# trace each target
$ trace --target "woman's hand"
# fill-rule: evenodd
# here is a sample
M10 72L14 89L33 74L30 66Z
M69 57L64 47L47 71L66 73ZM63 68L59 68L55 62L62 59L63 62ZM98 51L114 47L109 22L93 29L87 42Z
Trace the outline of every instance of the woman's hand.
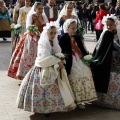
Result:
M58 70L62 69L64 65L64 61L62 61L58 63L59 67L57 68Z
M66 15L62 16L62 20L64 21L68 18L65 16Z

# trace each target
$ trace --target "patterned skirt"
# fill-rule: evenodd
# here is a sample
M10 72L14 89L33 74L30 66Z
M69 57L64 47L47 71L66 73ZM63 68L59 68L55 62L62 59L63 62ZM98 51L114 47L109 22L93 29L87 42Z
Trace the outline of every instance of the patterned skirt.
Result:
M110 79L108 89L107 94L102 93L98 93L98 102L97 104L101 106L111 108L120 109L120 52L114 51L113 50L112 59L111 70L110 75Z
M24 109L26 111L30 111L40 113L44 113L61 112L65 112L67 111L62 97L61 95L57 81L57 80L51 85L44 88L43 89L40 85L40 73L41 69L37 67L33 66L27 74L23 80L21 85L20 88L17 100L17 104L18 108Z
M77 104L86 103L87 103L97 100L97 97L94 85L92 74L90 69L87 65L83 64L82 60L78 57L80 56L73 56L73 61L71 70L71 74L69 76L69 81L72 89L75 96L75 101Z
M37 49L39 37L37 40L31 39L31 36L28 34L27 34L25 35L21 38L14 51L11 58L10 64L8 70L8 76L13 78L16 79L22 80L30 69L32 69L30 68L34 65L37 54Z

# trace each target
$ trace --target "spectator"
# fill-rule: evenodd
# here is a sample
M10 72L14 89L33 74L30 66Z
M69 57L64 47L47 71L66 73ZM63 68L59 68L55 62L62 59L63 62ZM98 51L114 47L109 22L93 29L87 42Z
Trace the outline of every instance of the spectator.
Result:
M115 12L116 16L119 16L120 14L120 0L117 0L117 4Z
M99 40L99 38L103 30L103 28L102 21L103 17L107 15L106 8L104 4L105 3L103 3L99 5L99 8L100 10L96 12L95 26L96 34L96 40Z
M82 20L82 24L87 34L87 22L88 16L88 12L86 4L83 4L82 8L83 12Z
M8 40L5 38L10 37L11 37L11 32L10 29L11 31L10 24L11 20L7 7L6 8L5 4L3 0L0 0L0 37L3 38L4 41Z
M113 5L110 1L108 4L109 10L110 15L111 14L115 14L115 10Z
M81 22L83 14L82 6L82 2L77 2L76 5L75 10L76 8L76 12L78 16L78 17L80 20Z
M89 20L88 26L88 30L90 30L90 27L92 32L94 31L94 26L93 19L94 21L93 9L93 5L91 3L88 7L88 22Z
M48 4L44 7L44 11L49 21L56 21L58 17L58 9L56 5L55 7L56 1L54 0L48 0Z

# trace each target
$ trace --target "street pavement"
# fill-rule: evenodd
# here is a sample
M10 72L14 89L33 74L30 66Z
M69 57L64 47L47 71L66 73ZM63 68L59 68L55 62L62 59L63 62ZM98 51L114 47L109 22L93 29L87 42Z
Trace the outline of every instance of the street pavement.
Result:
M31 112L27 112L23 110L17 108L15 104L17 96L18 91L19 89L19 85L17 85L21 82L18 80L13 79L7 76L7 69L10 61L11 53L11 41L9 38L7 42L3 42L1 38L0 41L0 120L120 120L120 111L118 110L103 108L96 105L90 104L92 105L87 105L85 110L80 110L82 109L77 108L73 111L64 113L52 113L50 117L48 118L44 117L44 115L42 114L35 114ZM90 34L90 32L87 34L85 34L85 42L87 49L91 52L93 51L96 44L96 41L94 41L95 37L95 34Z

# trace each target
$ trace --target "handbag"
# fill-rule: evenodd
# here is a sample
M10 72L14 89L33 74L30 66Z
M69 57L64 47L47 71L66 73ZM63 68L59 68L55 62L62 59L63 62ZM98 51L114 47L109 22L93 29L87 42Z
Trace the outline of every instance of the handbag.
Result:
M95 25L95 30L103 30L103 26L105 25L102 24L102 20L98 20L98 21Z

